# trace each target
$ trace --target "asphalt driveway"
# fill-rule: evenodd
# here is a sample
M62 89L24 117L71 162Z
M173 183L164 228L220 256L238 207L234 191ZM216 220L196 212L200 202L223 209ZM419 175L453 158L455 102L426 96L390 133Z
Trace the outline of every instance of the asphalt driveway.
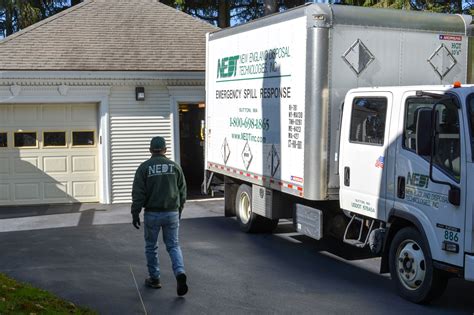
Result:
M131 224L130 206L126 205L74 204L76 205L29 206L0 208L0 271L16 279L30 283L79 304L88 306L102 314L143 314L144 312L135 284L135 278L149 314L174 312L175 308L181 309L185 300L176 297L176 285L171 273L170 263L164 246L160 246L163 289L158 291L143 287L146 271L144 252L143 229L137 231ZM182 235L195 232L194 227L186 227L188 219L198 220L202 218L222 217L222 199L208 201L194 200L187 203L182 222ZM162 302L158 308L154 302L154 298L167 299L166 307ZM198 247L203 245L198 241L192 243ZM184 244L183 249L185 256L188 246Z
M191 291L183 298L176 297L176 285L164 246L160 246L163 289L156 290L145 288L142 283L146 276L142 230L137 231L130 225L129 205L108 206L86 205L72 207L18 208L16 212L2 211L0 222L0 272L55 293L78 304L88 306L102 314L145 314L134 280L134 275L148 314L342 314L472 314L474 310L472 295L474 284L458 280L451 281L445 295L431 306L414 305L398 297L389 278L378 274L379 259L364 259L344 248L329 249L327 244L310 240L295 234L290 224L281 223L275 235L248 235L240 232L235 220L223 217L223 200L195 201L187 203L181 226L181 242Z

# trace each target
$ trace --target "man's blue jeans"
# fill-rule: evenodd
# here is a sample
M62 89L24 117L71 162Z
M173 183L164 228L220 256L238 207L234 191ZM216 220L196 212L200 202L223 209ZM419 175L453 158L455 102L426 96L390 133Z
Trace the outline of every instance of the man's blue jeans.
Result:
M150 277L158 279L160 278L159 260L157 256L158 245L157 247L158 236L161 228L163 231L163 239L167 250L171 259L173 271L175 276L182 273L185 273L182 253L178 242L179 222L179 211L173 211L171 212L145 212L144 217L144 234L146 243L145 248L148 269Z

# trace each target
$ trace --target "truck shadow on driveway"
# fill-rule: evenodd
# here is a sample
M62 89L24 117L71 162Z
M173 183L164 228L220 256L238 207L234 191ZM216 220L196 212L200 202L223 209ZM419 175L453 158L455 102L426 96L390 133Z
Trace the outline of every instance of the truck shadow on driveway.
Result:
M291 223L284 223L279 225L274 234L243 234L242 238L250 238L260 255L268 260L269 268L281 268L281 272L292 273L297 271L308 274L303 281L308 282L303 286L311 291L316 285L308 283L316 281L327 288L327 292L341 292L341 302L335 302L352 304L353 298L360 295L362 305L369 301L380 313L382 309L384 314L395 313L402 311L410 313L436 314L473 313L474 305L472 298L472 292L474 292L474 283L468 282L455 278L450 280L446 291L440 298L428 305L419 305L408 302L397 295L395 287L388 274L384 275L379 274L380 258L374 258L369 251L363 251L333 239L324 239L319 241L302 235L295 235L294 228ZM352 313L366 313L361 307L348 311ZM238 225L234 224L233 228L237 231ZM350 290L354 290L354 294L349 294ZM279 267L274 266L276 263Z
M326 237L320 240L319 241L304 235L297 233L297 232L292 223L280 223L274 234L279 235L285 236L287 233L289 237L299 242L311 247L317 251L325 251L342 258L346 260L358 260L372 258L376 257L371 253L369 249L360 249L349 245L344 243L339 240L330 237Z

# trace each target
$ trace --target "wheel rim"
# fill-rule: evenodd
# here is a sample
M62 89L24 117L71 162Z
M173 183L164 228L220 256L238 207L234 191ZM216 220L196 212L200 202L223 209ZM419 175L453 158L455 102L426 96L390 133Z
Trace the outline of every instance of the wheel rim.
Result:
M422 250L418 243L412 240L406 240L399 245L397 252L397 273L400 281L407 290L416 290L421 287L424 281L426 273L426 261Z
M250 201L250 197L247 192L243 192L240 194L239 203L239 217L242 223L247 224L250 220L250 219L252 212Z

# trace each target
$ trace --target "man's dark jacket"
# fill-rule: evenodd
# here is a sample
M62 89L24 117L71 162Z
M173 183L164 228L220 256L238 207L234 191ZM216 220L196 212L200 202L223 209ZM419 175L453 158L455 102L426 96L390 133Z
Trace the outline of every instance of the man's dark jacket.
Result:
M181 212L186 200L186 184L183 172L180 166L163 155L154 154L151 158L141 164L136 172L133 184L132 197L132 205L131 210L132 214L139 214L144 207L146 211L158 212L173 211L177 211Z

